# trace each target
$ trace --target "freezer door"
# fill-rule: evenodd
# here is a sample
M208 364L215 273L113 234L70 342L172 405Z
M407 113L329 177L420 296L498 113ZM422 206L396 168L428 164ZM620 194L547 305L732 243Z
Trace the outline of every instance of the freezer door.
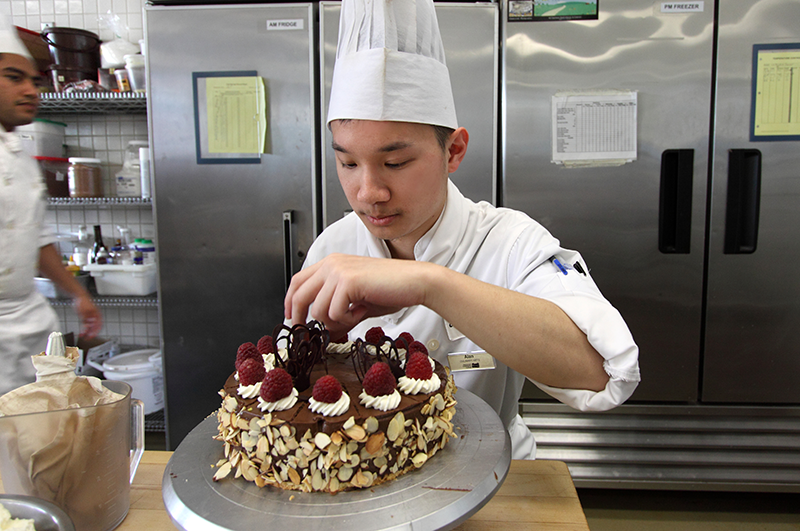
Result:
M435 4L453 90L459 125L465 127L470 135L469 148L464 163L451 177L464 195L474 200L495 203L497 183L498 88L499 44L499 13L497 4L437 3ZM350 208L338 180L331 136L326 124L327 110L337 46L340 2L320 2L320 61L322 89L320 136L323 140L322 153L323 224L327 226L341 218Z
M146 17L150 98L149 104L160 280L160 294L167 401L168 444L173 450L186 434L219 406L218 392L233 369L237 347L247 341L255 343L282 321L286 273L299 269L303 252L310 246L313 236L316 124L314 71L312 46L316 29L313 4L183 7L147 6ZM193 72L254 71L265 80L268 124L266 147L257 164L197 164ZM269 21L289 21L276 30L267 30Z
M675 14L662 2L632 0L624 2L599 2L598 20L508 21L509 9L504 9L503 106L503 205L524 211L549 229L565 247L580 250L603 294L620 310L640 348L642 381L632 400L687 401L697 400L701 336L701 312L712 56L713 2L698 3L699 9ZM557 92L576 91L588 95L607 90L635 91L639 100L635 160L618 166L569 167L553 163L551 136L556 123L551 119L551 99Z
M798 139L796 125L800 120L800 2L789 0L748 0L739 2L721 2L719 9L719 49L717 63L716 139L713 166L713 192L709 248L708 300L702 398L707 402L800 404L800 346L796 334L800 316L800 277L793 270L800 257L800 179L798 175ZM772 129L795 130L795 138L778 136L770 141L750 141L752 101L757 98L762 109L771 109L775 116L764 120ZM754 45L770 48L757 62L767 61L769 52L786 58L763 72L761 93L753 93Z

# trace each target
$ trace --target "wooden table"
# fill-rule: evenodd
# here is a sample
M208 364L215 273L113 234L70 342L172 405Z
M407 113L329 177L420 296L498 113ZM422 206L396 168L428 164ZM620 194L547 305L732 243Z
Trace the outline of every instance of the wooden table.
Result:
M590 530L567 467L564 462L547 460L515 461L511 463L509 474L498 492L487 505L456 529L460 531L488 530L493 531L531 529L545 531ZM132 486L130 512L117 530L122 531L166 531L175 529L163 505L161 487L163 472L172 452L156 451L145 451ZM4 491L0 482L0 492Z

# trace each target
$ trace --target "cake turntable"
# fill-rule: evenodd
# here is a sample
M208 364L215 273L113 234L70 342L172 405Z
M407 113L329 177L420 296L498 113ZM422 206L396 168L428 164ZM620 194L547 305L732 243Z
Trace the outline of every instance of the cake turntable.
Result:
M185 437L167 464L162 483L162 493L165 506L174 524L183 531L249 531L263 528L317 530L444 530L453 528L470 517L491 499L506 478L511 461L511 445L509 436L496 412L480 398L461 388L456 395L458 403L453 422L457 436L420 469L409 472L395 480L371 488L342 492L337 494L284 491L273 487L259 488L253 483L231 477L218 482L213 481L214 465L222 456L222 444L212 438L217 432L217 418L209 416Z

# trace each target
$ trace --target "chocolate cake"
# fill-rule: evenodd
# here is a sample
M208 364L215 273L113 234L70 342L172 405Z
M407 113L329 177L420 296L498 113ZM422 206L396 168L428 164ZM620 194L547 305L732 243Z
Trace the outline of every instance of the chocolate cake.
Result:
M260 487L273 486L289 490L335 492L375 486L423 465L454 436L452 421L455 410L455 386L448 370L428 356L424 345L406 333L394 340L385 336L380 328L371 329L363 340L330 342L328 331L313 321L308 326L276 327L271 336L265 336L255 345L246 343L239 347L235 372L230 375L221 391L222 404L217 413L219 434L214 438L224 443L224 457L216 465L215 482L231 476L253 482Z

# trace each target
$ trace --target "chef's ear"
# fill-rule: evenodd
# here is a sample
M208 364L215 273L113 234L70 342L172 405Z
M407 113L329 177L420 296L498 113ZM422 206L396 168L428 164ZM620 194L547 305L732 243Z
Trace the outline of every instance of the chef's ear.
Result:
M454 173L457 169L464 158L467 150L469 139L469 135L467 131L464 127L460 127L451 134L447 144L448 164L448 173Z

